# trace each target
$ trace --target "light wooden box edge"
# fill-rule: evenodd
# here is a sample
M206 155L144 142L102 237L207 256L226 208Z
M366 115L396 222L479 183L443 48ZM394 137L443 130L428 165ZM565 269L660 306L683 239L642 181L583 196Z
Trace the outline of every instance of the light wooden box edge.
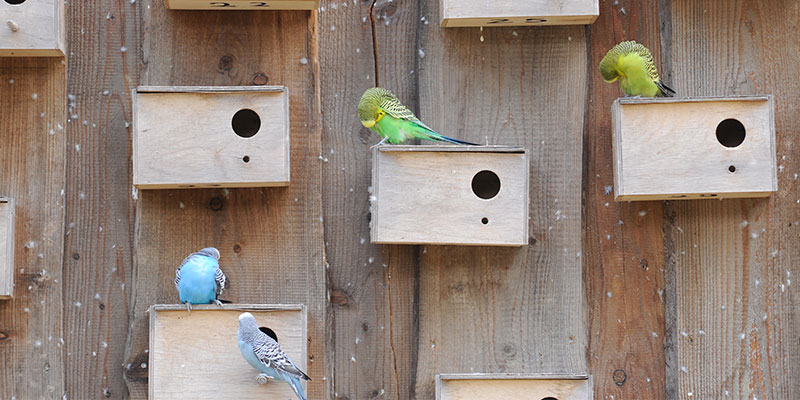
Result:
M8 197L0 197L0 202L7 205L9 212L9 216L7 240L7 249L6 249L8 256L4 261L9 262L7 274L7 288L0 288L0 300L8 300L13 298L15 269L14 264L14 229L16 209L13 199ZM4 230L7 227L3 227Z

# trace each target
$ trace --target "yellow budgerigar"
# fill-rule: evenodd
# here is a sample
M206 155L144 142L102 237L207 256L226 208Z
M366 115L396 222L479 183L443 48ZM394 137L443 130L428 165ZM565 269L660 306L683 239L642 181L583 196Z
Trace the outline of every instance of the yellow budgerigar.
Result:
M628 96L659 97L671 97L675 95L675 91L663 84L660 79L650 51L644 46L634 41L626 41L618 44L608 51L598 67L605 82L613 82L619 79L621 88Z

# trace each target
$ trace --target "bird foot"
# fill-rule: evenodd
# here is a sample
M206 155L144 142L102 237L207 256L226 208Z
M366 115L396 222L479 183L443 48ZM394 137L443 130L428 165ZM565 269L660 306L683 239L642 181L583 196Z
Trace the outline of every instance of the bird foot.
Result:
M184 303L186 304L188 313L191 313L191 303L189 302Z
M259 384L263 385L274 379L274 378L266 374L262 374L264 373L257 375L256 380Z
M372 149L379 146L383 144L387 141L388 137L383 137L381 141L374 145L369 148Z
M219 300L217 299L212 300L213 303L221 307L223 307L223 303Z

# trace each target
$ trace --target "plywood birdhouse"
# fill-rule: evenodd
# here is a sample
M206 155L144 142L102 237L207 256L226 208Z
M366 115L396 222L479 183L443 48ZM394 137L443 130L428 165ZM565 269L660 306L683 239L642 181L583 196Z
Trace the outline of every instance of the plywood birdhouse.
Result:
M442 27L513 26L568 25L581 25L593 23L599 15L599 7L598 0L496 0L492 1L478 0L440 0L442 18L441 23Z
M762 197L768 196L777 190L776 157L773 105L771 96L720 98L676 98L618 99L613 104L612 109L615 197L617 201L713 198Z
M436 400L496 400L517 399L548 400L552 399L563 400L592 400L592 382L590 376L582 375L520 374L493 374L471 373L469 374L441 374L436 376Z
M371 239L374 244L432 244L521 246L528 243L528 212L529 160L526 150L521 148L489 146L416 146L384 145L373 149L373 159L371 209Z
M319 8L319 0L270 0L262 1L240 0L217 1L207 0L163 0L166 8L171 9L194 10L228 10L232 11L243 10L313 10Z
M64 0L0 0L0 52L0 56L4 57L15 56L46 56L51 57L65 55L65 25Z
M292 390L287 383L275 381L262 385L255 380L259 372L247 363L241 354L237 343L238 317L243 311L252 313L260 327L270 328L276 335L278 343L290 359L303 371L307 371L307 314L305 305L255 305L227 304L222 307L215 305L194 305L190 314L185 305L155 305L150 307L149 382L149 396L150 400L167 399L216 399L225 398L242 400L285 399L295 398Z
M12 297L14 284L14 206L12 201L8 198L0 197L0 299L7 299Z
M139 189L151 189L205 187L250 187L287 186L290 181L290 146L289 95L286 86L255 86L251 87L141 87L134 92L133 141L133 183Z

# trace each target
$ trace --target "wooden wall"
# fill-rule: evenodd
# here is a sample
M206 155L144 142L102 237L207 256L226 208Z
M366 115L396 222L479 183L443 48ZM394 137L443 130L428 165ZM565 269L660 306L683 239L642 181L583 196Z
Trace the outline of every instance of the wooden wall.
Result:
M17 202L15 299L0 302L0 398L146 398L147 388L147 306L178 301L171 280L175 268L187 253L212 244L219 248L231 285L224 298L245 303L306 303L309 308L309 399L432 399L435 373L508 372L592 374L595 398L800 398L800 296L792 279L800 279L800 160L792 143L800 137L800 61L800 5L790 0L634 0L600 1L601 17L591 26L440 29L438 0L323 0L319 11L215 12L165 10L161 0L114 1L68 2L68 58L60 59L0 59L0 194ZM617 84L604 84L596 68L604 53L619 40L639 40L652 50L664 79L683 96L771 94L775 97L779 193L767 199L614 203L612 191L610 104L621 93ZM355 107L364 89L375 85L376 60L381 85L392 90L427 123L444 134L468 140L527 147L531 151L530 239L527 247L381 246L369 244L370 147L379 138L359 125ZM131 89L139 85L246 85L285 84L291 92L292 182L288 188L133 191L131 183ZM375 17L375 50L369 10Z

